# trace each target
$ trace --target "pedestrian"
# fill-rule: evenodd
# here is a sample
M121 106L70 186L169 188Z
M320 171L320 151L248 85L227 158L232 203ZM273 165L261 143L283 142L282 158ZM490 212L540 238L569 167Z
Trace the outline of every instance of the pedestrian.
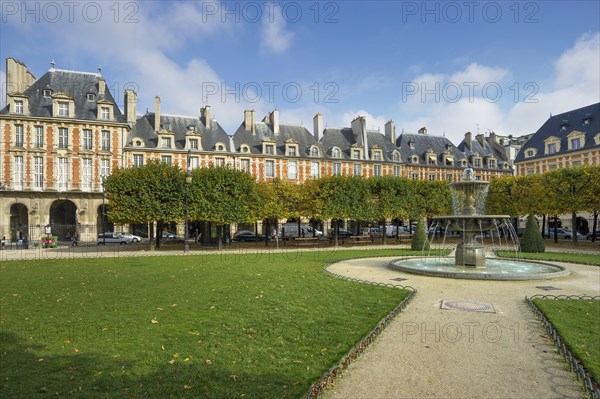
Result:
M72 246L78 246L78 232L76 231L75 230L72 236Z

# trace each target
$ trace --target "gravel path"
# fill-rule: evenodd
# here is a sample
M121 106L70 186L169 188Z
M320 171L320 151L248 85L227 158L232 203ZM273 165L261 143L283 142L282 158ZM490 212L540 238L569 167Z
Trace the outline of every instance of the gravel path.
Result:
M600 267L561 264L571 270L571 275L559 279L520 281L479 281L439 278L413 275L388 269L386 265L392 258L374 258L341 262L328 267L331 272L370 281L393 283L392 279L400 277L407 279L398 284L409 285L418 290L417 295L404 312L395 319L367 352L347 370L324 397L328 399L359 398L579 398L584 396L581 385L567 368L524 301L525 296L540 294L600 294ZM490 313L456 309L440 309L441 301L463 301L491 304L496 313ZM555 286L561 290L546 292L535 286Z

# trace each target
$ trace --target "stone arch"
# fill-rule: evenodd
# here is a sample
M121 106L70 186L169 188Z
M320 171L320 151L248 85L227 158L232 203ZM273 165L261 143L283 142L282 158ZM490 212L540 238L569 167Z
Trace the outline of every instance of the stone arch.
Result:
M52 228L52 234L58 236L60 240L69 240L74 231L76 231L78 222L77 218L77 206L72 201L64 199L52 201L49 213L49 223Z
M106 232L114 232L114 224L108 218L107 213L109 209L109 204L102 204L98 206L96 214L96 230L98 234Z
M18 239L27 239L28 235L29 225L29 213L27 208L24 204L20 203L15 203L10 206L10 236L11 241L15 241Z

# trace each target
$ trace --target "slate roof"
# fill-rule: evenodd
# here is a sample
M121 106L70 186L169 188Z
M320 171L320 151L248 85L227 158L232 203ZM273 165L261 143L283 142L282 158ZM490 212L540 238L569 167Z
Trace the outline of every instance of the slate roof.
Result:
M190 126L194 126L194 132L201 134L201 142L202 150L207 151L215 151L217 142L223 143L229 151L230 138L216 120L210 120L210 129L207 129L205 124L200 117L190 116L184 116L165 114L160 114L160 124L164 129L174 133L174 149L185 150L186 138ZM147 113L138 118L128 135L127 142L127 146L131 146L131 144L135 138L141 138L145 143L145 148L158 148L158 134L154 131L155 113Z
M354 144L363 144L357 138L351 128L328 128L324 130L321 144L326 151L325 158L332 158L332 150L335 146L341 150L341 159L350 160L352 155L351 150ZM382 149L383 157L382 161L388 162L393 160L393 152L399 149L381 133L373 130L367 130L367 140L369 147L366 151L370 151L373 147L377 146Z
M466 159L465 155L446 137L426 134L401 133L396 142L397 146L400 147L401 158L404 162L409 163L412 156L417 155L419 158L419 165L427 165L426 155L427 151L431 149L435 152L437 161L437 166L446 166L441 156L449 149L454 158L454 164L447 167L460 167L461 160Z
M311 146L317 146L320 150L322 155L322 146L305 127L297 125L279 124L279 134L274 135L272 124L264 122L254 122L255 133L246 129L243 122L233 136L233 143L235 152L240 152L241 144L249 145L251 154L263 154L263 140L274 140L276 149L274 155L285 156L285 142L290 139L296 141L298 145L299 156L308 156Z
M493 155L497 161L495 166L490 168L484 161L478 169L502 169L502 162L508 162L505 151L503 146L493 140L489 140L482 135L478 135L483 139L481 141L476 138L472 138L470 147L465 139L460 143L458 147L465 155L470 162L471 156L478 155L485 159L487 157Z
M600 144L596 144L594 138L600 131L600 102L550 117L527 142L523 144L522 149L517 155L515 162L529 161L535 159L543 158L550 155L545 154L545 140L552 136L560 138L560 153L565 153L579 151L600 146ZM585 143L579 150L568 150L568 135L574 131L579 131L585 133ZM537 153L533 156L525 158L525 152L529 149L536 149ZM584 123L587 119L588 123Z
M104 100L114 104L114 122L121 123L126 123L125 119L111 94L107 85L104 95L100 96L98 93L98 87L99 75L94 73L61 70L59 69L51 69L41 77L31 86L25 90L24 95L28 96L29 101L29 116L48 118L52 118L52 103L53 99L50 97L44 97L43 92L46 89L51 89L53 94L64 93L74 98L74 108L75 114L72 119L91 120L98 121L97 114L98 107L97 101ZM95 95L95 101L88 101L86 95L90 93ZM0 111L0 115L8 114L8 106Z

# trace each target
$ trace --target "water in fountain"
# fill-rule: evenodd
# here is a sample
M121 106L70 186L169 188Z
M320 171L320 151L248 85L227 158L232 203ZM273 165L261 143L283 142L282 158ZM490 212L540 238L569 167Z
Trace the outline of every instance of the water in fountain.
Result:
M489 233L493 249L506 249L518 253L519 247L518 237L508 215L484 215L485 201L489 187L489 182L475 179L473 169L467 168L463 173L460 181L449 184L453 197L453 215L435 217L429 234L430 248L435 248L434 239L439 228L443 231L441 248L446 248L447 237L451 234L461 236L462 242L456 246L454 259L446 258L429 258L395 261L391 263L391 267L409 272L447 277L470 278L519 279L544 278L556 277L569 273L563 267L536 262L511 261L494 259L486 259L486 248L483 244L483 238Z

